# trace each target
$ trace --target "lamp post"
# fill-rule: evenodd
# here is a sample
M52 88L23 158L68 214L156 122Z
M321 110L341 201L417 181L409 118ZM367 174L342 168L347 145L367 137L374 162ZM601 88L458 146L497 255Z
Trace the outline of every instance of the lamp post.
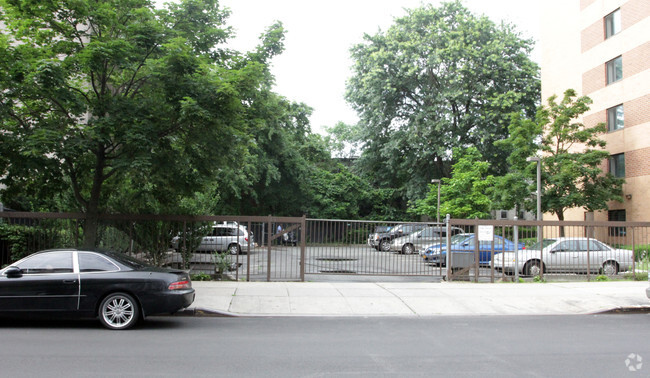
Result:
M542 221L541 204L541 157L528 157L525 161L532 162L537 162L537 190L536 194L537 200L537 211L536 218L538 221Z
M433 184L437 183L437 223L440 223L440 190L441 180L439 179L432 179L431 183Z
M541 158L536 156L527 157L526 161L533 162L533 161L537 163L537 190L536 194L537 204L537 212L536 217L537 221L542 221L541 202ZM537 237L540 248L540 261L542 261L542 253L543 249L542 238L542 228L540 223L537 228ZM543 261L540 264L540 278L543 277Z

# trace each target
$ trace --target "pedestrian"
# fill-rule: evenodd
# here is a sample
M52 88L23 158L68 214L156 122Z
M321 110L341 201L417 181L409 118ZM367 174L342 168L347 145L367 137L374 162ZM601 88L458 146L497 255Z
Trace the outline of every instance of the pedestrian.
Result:
M276 235L278 235L277 239L278 243L278 245L281 245L282 243L282 237L281 235L283 230L281 224L278 224L276 232Z

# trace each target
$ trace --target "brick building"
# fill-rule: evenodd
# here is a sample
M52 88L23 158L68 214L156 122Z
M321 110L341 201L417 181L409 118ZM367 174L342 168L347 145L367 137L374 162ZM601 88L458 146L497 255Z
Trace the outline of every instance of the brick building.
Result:
M610 157L603 167L626 180L623 190L624 202L613 201L609 203L609 210L590 214L583 209L574 209L565 214L566 220L611 220L650 221L650 0L551 0L542 2L541 43L542 59L541 63L542 97L544 101L554 94L560 96L567 88L573 88L581 95L589 96L593 101L590 111L584 114L583 121L588 127L604 121L608 127L608 132L601 136L606 142ZM554 219L550 214L546 214L544 219Z

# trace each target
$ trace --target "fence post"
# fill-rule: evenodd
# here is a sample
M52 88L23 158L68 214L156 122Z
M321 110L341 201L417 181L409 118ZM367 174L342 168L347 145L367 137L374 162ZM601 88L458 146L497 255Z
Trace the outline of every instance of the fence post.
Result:
M447 281L450 282L452 281L451 254L451 231L450 218L450 214L446 214L445 220L446 226L446 259Z
M273 242L272 238L273 234L272 225L272 218L270 214L268 217L268 236L267 241L268 239L267 254L267 282L270 282L271 278L271 254L272 242Z
M515 266L514 273L514 282L517 283L519 282L519 275L518 268L519 260L518 256L519 248L518 244L519 242L518 227L517 220L518 222L517 211L517 206L515 206L514 227L513 225L514 237ZM502 270L505 277L505 270L502 265ZM505 265L505 258L503 258L502 261L503 265ZM505 251L503 252L505 256Z
M304 214L301 220L300 243L300 278L301 282L305 282L305 276L306 244L306 239L305 235L306 231L306 215Z

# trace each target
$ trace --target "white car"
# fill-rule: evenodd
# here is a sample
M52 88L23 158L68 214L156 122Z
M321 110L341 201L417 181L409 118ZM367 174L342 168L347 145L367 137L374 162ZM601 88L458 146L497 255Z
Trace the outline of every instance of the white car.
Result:
M404 254L411 254L424 249L433 244L442 243L446 242L447 231L445 226L431 226L408 235L402 236L395 239L391 242L390 250L393 251ZM463 230L457 227L451 227L451 236L458 234L463 233Z
M206 236L202 237L200 243L194 250L200 252L229 251L229 253L234 255L242 252L248 250L249 246L254 247L253 235L247 231L246 227L236 224L228 223L213 225L210 233ZM171 244L172 248L178 251L184 244L181 236L177 236L172 239ZM184 245L190 244L189 239Z
M561 272L582 273L589 271L596 274L615 275L620 272L631 270L633 262L633 251L624 249L615 249L593 238L577 237L560 237L560 238L543 239L541 251L539 243L518 251L517 266L515 262L515 252L505 252L494 256L494 266L497 270L512 274L517 270L520 274L528 276L538 276L541 272L548 273L557 273Z

